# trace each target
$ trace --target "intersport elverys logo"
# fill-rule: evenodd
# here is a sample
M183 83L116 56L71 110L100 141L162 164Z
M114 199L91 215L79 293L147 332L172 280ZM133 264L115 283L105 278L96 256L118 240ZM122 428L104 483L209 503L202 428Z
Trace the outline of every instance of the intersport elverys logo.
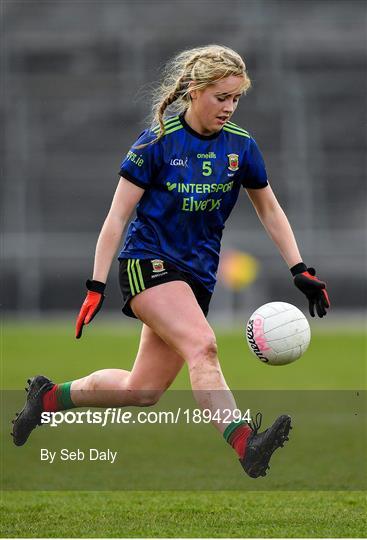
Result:
M170 160L170 164L171 166L180 167L188 167L188 157L183 158L174 158Z

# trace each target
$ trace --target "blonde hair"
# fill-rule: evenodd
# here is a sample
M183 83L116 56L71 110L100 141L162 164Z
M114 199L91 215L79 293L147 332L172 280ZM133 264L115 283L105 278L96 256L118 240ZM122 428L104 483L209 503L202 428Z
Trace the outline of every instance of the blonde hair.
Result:
M239 89L240 92L245 92L251 87L251 82L246 70L245 63L239 54L227 47L219 45L209 45L183 51L174 57L165 67L161 84L157 87L153 94L152 125L158 124L160 128L157 137L153 142L158 141L164 134L164 118L168 108L172 114L180 114L188 108L190 103L190 91L195 90L201 90L222 79L232 75L243 77L243 82Z

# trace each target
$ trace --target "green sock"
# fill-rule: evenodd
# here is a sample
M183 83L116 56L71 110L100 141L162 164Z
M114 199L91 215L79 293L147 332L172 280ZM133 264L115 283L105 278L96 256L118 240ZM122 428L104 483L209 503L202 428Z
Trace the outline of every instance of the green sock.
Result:
M71 398L71 387L72 381L57 385L56 393L56 397L58 408L58 410L63 410L72 408L76 407Z
M48 391L44 394L42 398L43 406L43 410L53 412L59 411L76 407L71 398L70 389L72 382L66 382L68 383L56 384Z

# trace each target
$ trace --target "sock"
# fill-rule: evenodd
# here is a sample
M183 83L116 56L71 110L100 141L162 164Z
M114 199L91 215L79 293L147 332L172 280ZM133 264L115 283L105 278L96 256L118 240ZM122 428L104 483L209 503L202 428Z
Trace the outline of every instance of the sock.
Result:
M53 412L74 408L75 406L71 399L70 393L70 389L72 382L66 382L68 383L56 384L48 391L44 394L42 398L43 408L44 411Z
M253 431L247 423L243 421L234 421L228 425L223 434L225 439L234 449L238 455L240 459L244 459L247 444L247 440Z

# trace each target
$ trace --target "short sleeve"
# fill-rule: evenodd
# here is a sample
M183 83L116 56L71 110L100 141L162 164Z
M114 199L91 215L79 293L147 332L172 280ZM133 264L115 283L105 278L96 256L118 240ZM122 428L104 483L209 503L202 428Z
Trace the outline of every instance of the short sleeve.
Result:
M139 137L128 152L126 156L123 160L120 167L119 175L125 178L136 185L144 189L149 188L153 180L156 175L160 165L159 152L159 143L152 142L157 136L149 130L145 130ZM140 145L146 145L142 148L139 148Z
M268 185L266 168L262 155L254 139L250 138L248 147L245 153L245 164L243 173L243 177L241 181L243 187L253 189L260 189L265 187Z

